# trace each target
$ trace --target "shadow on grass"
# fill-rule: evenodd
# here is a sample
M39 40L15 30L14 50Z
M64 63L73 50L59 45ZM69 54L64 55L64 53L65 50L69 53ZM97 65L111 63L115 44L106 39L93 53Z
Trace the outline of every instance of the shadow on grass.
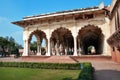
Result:
M96 70L94 74L94 80L120 80L120 71L114 70Z

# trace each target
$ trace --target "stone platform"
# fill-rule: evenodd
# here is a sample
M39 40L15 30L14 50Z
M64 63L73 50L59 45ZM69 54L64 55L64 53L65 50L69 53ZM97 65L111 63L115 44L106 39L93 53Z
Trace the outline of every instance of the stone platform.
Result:
M91 60L111 60L111 57L109 56L93 55L85 55L81 56L32 56L22 57L21 61L26 62L46 62L59 63L74 63L78 62L85 61L85 62Z

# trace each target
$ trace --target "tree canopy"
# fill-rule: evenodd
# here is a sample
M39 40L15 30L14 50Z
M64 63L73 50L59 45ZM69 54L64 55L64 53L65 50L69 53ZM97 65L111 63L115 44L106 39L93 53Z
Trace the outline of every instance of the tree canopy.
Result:
M34 52L34 54L37 50L37 42L35 41L31 43L30 46L30 50Z
M0 51L2 54L2 56L6 56L12 54L17 54L18 56L19 52L18 50L22 48L23 48L22 45L19 44L15 42L14 38L13 37L9 37L7 36L6 38L2 37L0 37Z

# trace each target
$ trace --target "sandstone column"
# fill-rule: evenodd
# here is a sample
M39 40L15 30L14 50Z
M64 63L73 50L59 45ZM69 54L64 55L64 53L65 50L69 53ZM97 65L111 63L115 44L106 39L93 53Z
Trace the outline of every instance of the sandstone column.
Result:
M77 31L76 22L74 22L74 25L72 33L74 40L74 52L73 56L77 56Z
M37 55L41 55L41 45L40 40L37 40Z
M24 51L22 55L23 56L28 56L28 40L24 40Z
M74 54L72 55L77 56L77 43L76 36L72 36L74 37Z
M50 38L48 38L48 50L46 56L50 56L50 51L51 53L50 48Z

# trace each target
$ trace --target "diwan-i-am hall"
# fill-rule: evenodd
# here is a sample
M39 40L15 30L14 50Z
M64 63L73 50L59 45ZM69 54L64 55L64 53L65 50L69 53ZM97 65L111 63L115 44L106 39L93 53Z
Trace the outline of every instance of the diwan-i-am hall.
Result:
M71 10L58 12L45 14L38 15L25 17L20 21L13 22L13 24L15 24L22 27L24 29L23 33L24 47L24 51L22 55L23 56L28 56L32 55L33 57L33 54L30 53L32 52L30 49L30 43L33 36L35 36L37 41L37 47L36 54L34 54L34 55L39 56L43 55L45 56L64 55L71 55L75 56L88 55L103 55L107 56L111 55L109 46L107 43L107 39L108 39L110 35L109 14L108 6L106 7L99 6L99 7L86 8ZM42 54L42 53L41 49L43 40L45 41L45 54Z

